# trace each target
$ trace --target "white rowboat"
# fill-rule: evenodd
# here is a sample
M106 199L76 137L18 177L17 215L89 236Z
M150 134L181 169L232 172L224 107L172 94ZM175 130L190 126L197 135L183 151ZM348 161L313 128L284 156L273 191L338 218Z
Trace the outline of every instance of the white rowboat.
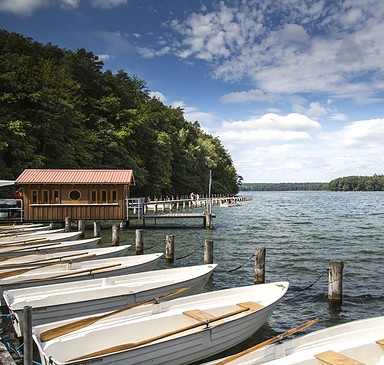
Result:
M36 268L24 268L13 270L0 270L0 283L1 305L6 305L2 295L5 290L66 282L71 282L79 280L86 280L140 272L152 270L157 262L163 254L161 253L139 255L113 258L89 260L87 261L70 261L66 263L55 263Z
M29 231L31 232L25 231L17 232L5 233L1 233L0 236L0 244L6 243L6 244L14 242L19 242L28 239L35 238L35 236L40 236L49 234L64 233L65 233L63 228L58 229L49 229L42 231Z
M96 244L100 241L100 237L94 237L96 238L83 239L79 240L79 239L69 241L51 242L48 241L20 244L10 246L1 248L0 245L0 258L6 258L12 256L18 256L33 252L37 253L42 252L57 250L74 250L88 248L96 247Z
M134 274L116 276L100 279L95 279L70 283L52 284L48 286L41 286L21 289L9 290L3 293L5 301L13 318L13 324L18 336L22 335L23 308L30 305L33 311L32 324L37 325L67 319L72 319L82 316L120 309L144 301L158 297L182 288L189 288L178 296L200 293L217 265L211 264L151 271Z
M55 332L57 326L64 323L59 322L33 327L33 337L39 350L42 364L47 365L53 363L58 365L96 363L120 365L135 364L189 364L223 351L245 340L266 323L279 301L288 289L288 282L277 282L215 291L142 306L102 319L91 325L58 337L43 341L48 330Z
M38 233L40 234L26 235L22 235L0 239L0 253L6 251L10 248L19 246L24 244L24 245L36 243L47 242L60 242L77 239L82 233L81 231L76 231L74 232L68 232L54 233L44 234Z
M76 259L82 257L86 257L87 260L114 257L127 256L130 245L124 245L122 246L114 246L89 249L87 251L81 250L66 251L54 250L38 253L33 252L26 253L23 255L19 255L15 257L0 257L0 269L13 269L21 267L29 267L43 265L70 259Z
M208 364L251 365L321 365L325 364L334 365L380 365L384 364L384 316L374 318L359 320L319 330L297 338L261 348L238 357L236 355L219 361L213 361Z

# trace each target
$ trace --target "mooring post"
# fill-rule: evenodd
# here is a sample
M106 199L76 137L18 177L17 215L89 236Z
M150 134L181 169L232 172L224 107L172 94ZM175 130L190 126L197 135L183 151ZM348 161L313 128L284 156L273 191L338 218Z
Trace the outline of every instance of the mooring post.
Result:
M203 219L205 228L212 228L212 214L210 213L205 213Z
M81 235L80 236L84 238L85 234L85 221L83 220L78 220L78 231L81 231Z
M71 218L69 217L65 217L65 232L70 232L71 230Z
M204 264L212 264L213 262L213 240L205 240L204 251Z
M143 254L144 250L143 235L143 229L136 229L135 234L136 253L138 255L139 255Z
M100 237L101 233L100 226L100 222L96 221L94 221L94 237Z
M32 307L30 306L24 306L23 309L23 317L24 321L23 334L24 345L23 358L23 364L26 365L31 365L33 362L33 351L32 328Z
M171 263L175 262L174 261L174 235L167 235L166 238L166 256L165 258L166 262Z
M329 260L328 292L328 301L331 306L337 306L341 305L342 301L342 277L344 264L342 260Z
M120 241L119 232L119 226L115 224L113 224L112 227L112 246L119 246Z
M265 263L266 249L264 248L257 248L255 252L255 269L254 280L254 284L261 284L265 283Z

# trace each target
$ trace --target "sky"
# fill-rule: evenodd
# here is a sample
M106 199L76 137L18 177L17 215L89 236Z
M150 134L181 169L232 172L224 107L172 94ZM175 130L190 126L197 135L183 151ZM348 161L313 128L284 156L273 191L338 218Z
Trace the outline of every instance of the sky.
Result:
M327 182L340 177L355 175L370 176L384 173L384 1L377 0L109 0L0 0L0 28L27 36L42 44L51 43L67 50L87 49L104 62L103 70L123 70L144 80L151 93L166 105L183 108L186 121L198 122L203 130L218 138L231 157L238 173L246 183L311 182Z

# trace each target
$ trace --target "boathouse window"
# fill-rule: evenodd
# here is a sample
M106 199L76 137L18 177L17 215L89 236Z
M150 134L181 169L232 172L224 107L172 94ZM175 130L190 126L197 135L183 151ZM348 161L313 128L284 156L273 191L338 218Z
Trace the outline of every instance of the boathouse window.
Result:
M52 195L53 199L53 203L57 204L58 203L60 202L60 194L59 190L53 190Z
M116 203L117 201L117 190L111 190L111 195L110 202L112 203Z
M32 204L37 204L38 202L38 191L36 190L32 190L31 193L31 200Z
M49 203L49 190L42 190L42 203L45 204Z
M70 200L75 201L76 201L80 200L81 196L81 192L79 191L80 190L74 189L69 192L69 196Z
M101 190L101 203L107 203L107 191L105 190Z
M90 195L90 203L97 203L97 190L91 190Z

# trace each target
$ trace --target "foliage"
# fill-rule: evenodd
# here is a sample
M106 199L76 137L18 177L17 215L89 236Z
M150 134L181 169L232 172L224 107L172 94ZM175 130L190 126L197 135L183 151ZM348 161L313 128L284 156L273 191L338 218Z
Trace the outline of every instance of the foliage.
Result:
M328 190L328 183L314 182L306 182L304 183L243 183L240 188L240 190L245 191L315 191Z
M59 48L51 44L43 45L21 35L0 30L0 163L1 179L14 179L26 168L84 168L133 169L136 183L133 196L164 196L188 194L191 190L202 195L207 193L210 171L213 177L212 194L235 194L242 179L237 174L230 156L218 139L202 131L198 123L185 121L182 109L166 106L156 98L151 98L145 82L136 76L130 76L123 70L113 73L109 70L103 71L103 63L92 53L80 48L75 52Z
M384 175L376 175L371 176L351 176L339 178L330 181L329 186L329 190L334 191L384 191Z

